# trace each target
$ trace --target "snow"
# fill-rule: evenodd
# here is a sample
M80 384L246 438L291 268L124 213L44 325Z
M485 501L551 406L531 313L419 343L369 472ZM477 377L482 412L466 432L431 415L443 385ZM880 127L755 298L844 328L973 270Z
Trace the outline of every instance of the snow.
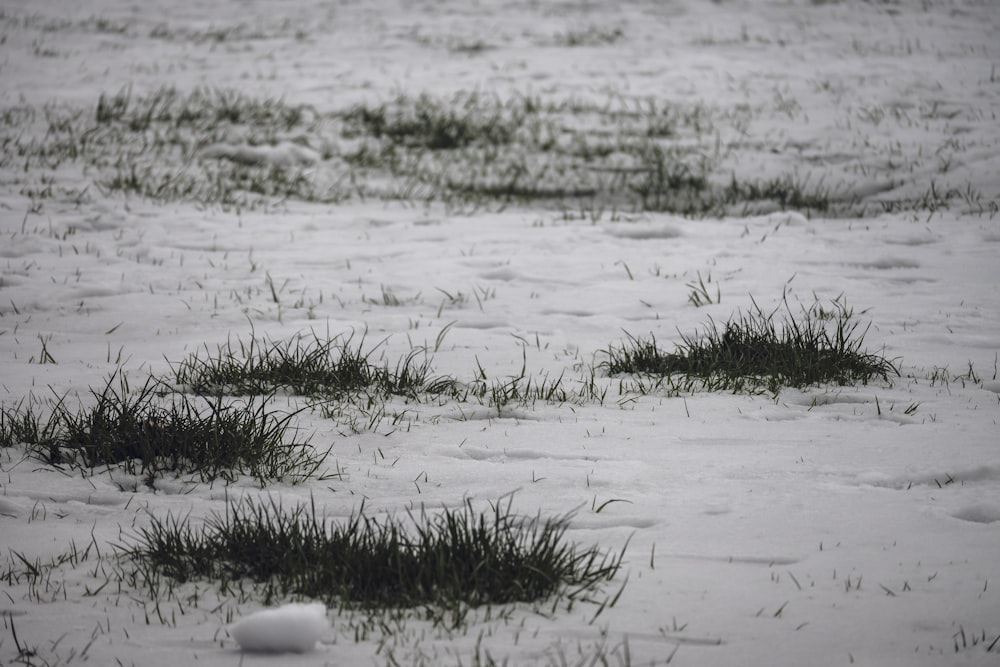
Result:
M226 143L213 144L205 147L201 152L201 156L205 158L224 159L243 164L257 165L262 164L289 166L308 164L314 164L320 157L311 149L288 142L283 142L274 146L252 146L245 144L239 144L235 145Z
M443 2L175 2L167 9L115 0L11 0L0 13L0 66L5 108L76 109L91 115L101 92L235 88L249 97L308 104L322 112L409 95L483 91L597 101L630 97L706 107L744 132L726 159L735 176L794 173L879 202L971 187L981 199L853 218L807 216L795 211L706 219L609 210L598 220L540 206L473 211L373 199L238 210L101 193L78 169L25 174L17 157L0 164L0 399L5 407L62 396L72 406L120 365L136 383L192 353L255 334L277 340L305 332L365 335L389 363L445 334L432 360L436 372L470 380L480 365L493 379L528 374L573 381L627 334L655 337L662 346L749 307L845 298L871 325L865 345L900 363L902 376L889 383L783 391L777 398L702 392L681 397L620 395L613 379L604 404L518 406L499 412L477 405L391 402L401 419L359 431L307 411L298 421L338 476L302 486L158 480L154 488L114 470L83 478L25 459L21 448L0 449L0 572L21 555L46 563L70 549L95 545L88 561L58 566L38 587L8 582L0 596L0 665L23 661L11 631L39 664L232 665L236 649L313 651L281 657L282 664L471 664L484 653L513 665L583 663L603 648L610 664L726 665L997 665L1000 630L1000 290L1000 130L1000 15L993 3L968 0L897 2L751 0L599 3ZM110 555L153 515L203 519L235 497L277 496L285 506L313 502L335 521L361 508L375 517L473 502L481 508L510 492L522 515L573 516L566 538L615 553L628 544L615 607L519 605L508 615L473 611L466 626L452 631L417 617L372 628L361 611L331 610L332 628L317 604L266 609L260 600L221 596L209 582L183 584L178 599L158 600L106 583ZM280 137L268 147L221 139L207 151L212 160L322 166L327 154L317 138ZM709 275L723 302L698 308L688 302L689 283ZM566 47L567 34L611 34L617 41ZM49 177L66 187L51 197L32 199ZM246 664L273 664L274 656L246 655ZM401 305L382 303L387 288Z
M329 627L326 607L321 603L299 604L291 603L272 609L267 609L253 613L231 626L228 631L243 651L263 653L306 653L312 651Z

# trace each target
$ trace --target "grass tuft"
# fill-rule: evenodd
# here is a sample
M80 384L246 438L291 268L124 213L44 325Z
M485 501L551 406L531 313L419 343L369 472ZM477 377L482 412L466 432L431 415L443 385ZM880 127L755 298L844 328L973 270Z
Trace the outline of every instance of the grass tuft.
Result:
M297 395L319 398L341 398L360 393L384 396L397 395L413 398L422 393L440 394L454 393L457 385L448 378L435 378L431 376L430 360L422 357L422 350L415 350L391 367L387 364L379 366L369 361L374 350L364 353L364 336L355 343L353 335L322 338L314 333L309 336L298 334L285 341L274 341L251 336L249 341L228 342L206 357L194 354L173 368L177 383L201 394L259 395L284 390Z
M755 303L750 313L739 314L721 327L711 320L701 336L684 336L676 351L668 353L659 349L654 338L645 339L628 336L628 342L618 347L610 346L603 366L609 374L627 373L687 378L697 380L708 390L757 391L764 389L775 394L783 387L801 387L819 383L851 384L879 379L887 381L891 375L898 375L898 368L888 359L862 350L863 339L869 327L859 331L860 323L842 300L833 300L833 310L824 309L818 302L803 310L799 318L794 317L785 296L782 301L785 312L779 322L776 316L781 306L767 314Z
M451 103L423 95L414 99L401 95L391 103L372 107L360 105L344 115L349 126L356 127L356 132L387 140L392 144L432 150L451 150L478 144L498 146L512 141L521 120L519 114L505 114L502 106L493 100L482 99L478 94L457 96Z
M156 587L162 574L180 583L201 579L217 580L224 592L248 579L260 585L266 603L291 596L372 608L397 608L429 605L448 608L535 601L557 596L586 597L616 575L625 553L612 558L592 548L581 550L562 541L569 518L542 521L540 517L529 519L512 514L509 500L495 504L489 512L477 513L469 500L461 509L409 515L409 522L392 519L377 521L357 513L343 523L331 525L313 504L286 511L274 501L231 503L224 516L214 515L196 529L187 518L154 519L149 527L140 529L137 544L128 550L135 568L136 580Z
M12 447L19 444L26 444L33 447L47 447L55 441L57 424L56 420L49 418L44 418L40 412L35 410L34 401L29 400L27 406L22 399L15 407L0 409L0 447Z
M118 468L131 475L142 477L150 485L164 474L193 474L203 481L219 480L232 481L241 475L249 475L263 484L270 480L304 481L313 474L325 457L306 443L285 443L285 437L296 413L274 414L266 410L269 397L246 403L224 403L222 398L198 402L182 394L164 398L169 391L161 381L150 377L139 391L132 391L123 375L115 373L101 391L90 390L95 404L72 412L60 398L46 421L30 407L3 411L0 421L0 442L9 445L19 442L27 444L29 453L51 465L85 472L100 468Z

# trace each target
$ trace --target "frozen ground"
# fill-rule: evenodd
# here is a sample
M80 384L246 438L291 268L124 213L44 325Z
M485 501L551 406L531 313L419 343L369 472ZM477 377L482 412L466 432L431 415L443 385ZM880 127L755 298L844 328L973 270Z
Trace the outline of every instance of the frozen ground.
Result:
M42 585L3 588L0 664L469 664L484 651L511 664L573 664L601 655L611 664L745 665L995 665L1000 655L1000 380L1000 226L996 215L1000 189L1000 16L993 2L844 2L422 3L172 3L169 12L112 0L12 2L0 9L0 77L4 108L0 206L0 399L7 408L34 397L86 395L119 366L139 381L196 351L236 338L366 330L388 361L435 340L451 322L432 361L437 372L471 380L479 366L493 379L528 373L576 380L626 335L655 335L662 345L756 303L774 308L786 289L792 304L844 297L872 325L865 345L898 361L902 375L891 384L784 391L776 398L707 392L682 397L619 395L613 378L604 404L534 406L498 412L476 405L391 403L386 418L369 431L307 414L301 420L341 477L318 484L267 488L289 504L312 497L332 516L348 516L361 505L374 515L492 500L513 492L519 513L574 514L568 538L617 552L629 541L620 600L595 618L596 606L583 604L548 615L527 605L502 618L476 616L454 633L415 620L357 637L362 620L335 616L315 652L287 657L241 655L225 628L261 606L214 599L206 583L200 602L156 601L104 583L102 558L55 569ZM721 144L719 173L736 176L795 174L865 208L864 216L764 209L752 216L694 218L594 204L466 206L354 197L335 203L288 201L236 208L175 199L158 201L95 186L110 163L66 160L50 170L17 151L44 138L51 114L92 117L100 95L113 96L127 86L135 97L171 85L184 94L205 86L332 112L405 95L483 91L556 100L641 100L703 111L713 124L697 148ZM46 562L75 545L96 544L104 558L151 514L204 516L224 507L226 495L260 494L253 484L188 486L174 481L128 493L113 472L86 478L45 468L12 448L0 450L0 571L21 566L14 553ZM336 133L317 133L281 149L217 142L202 159L300 160L317 180L340 165ZM694 307L689 283L710 275L722 303Z

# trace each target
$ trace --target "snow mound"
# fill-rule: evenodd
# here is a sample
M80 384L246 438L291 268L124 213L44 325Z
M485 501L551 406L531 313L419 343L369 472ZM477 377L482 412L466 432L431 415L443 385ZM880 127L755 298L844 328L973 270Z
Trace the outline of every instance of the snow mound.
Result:
M858 266L865 268L879 270L906 269L913 269L920 268L920 263L909 258L893 256L885 256L872 261L859 263Z
M23 509L20 504L6 497L0 496L0 516L15 517L21 516Z
M873 471L861 472L856 477L857 484L863 485L899 489L908 489L916 485L923 485L941 487L956 484L962 485L977 482L992 482L1000 479L1000 464L988 464L962 468L924 472L910 472L892 475L883 472Z
M681 230L674 226L665 224L636 224L627 225L618 225L605 227L606 233L619 238L635 240L670 239L676 238L682 236Z
M961 520L976 523L988 524L1000 521L1000 506L983 504L975 504L963 508L953 513L952 516Z
M201 157L209 159L225 159L239 164L250 165L271 165L287 167L312 165L321 160L319 154L310 148L290 142L283 142L272 146L268 145L254 146L247 144L218 143L207 146L201 152Z
M232 625L229 630L230 634L239 644L242 651L260 653L281 653L288 652L305 653L313 650L321 635L330 628L326 616L326 607L321 603L310 603L306 604L290 603L277 608L256 612Z

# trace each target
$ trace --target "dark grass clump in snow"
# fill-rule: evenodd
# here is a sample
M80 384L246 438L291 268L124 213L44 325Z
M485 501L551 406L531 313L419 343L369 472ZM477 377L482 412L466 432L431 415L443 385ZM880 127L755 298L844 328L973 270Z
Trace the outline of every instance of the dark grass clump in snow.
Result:
M523 111L514 110L508 114L498 102L483 99L477 94L462 96L449 103L424 94L416 98L400 96L392 103L373 106L358 105L344 115L345 121L359 133L368 134L377 139L386 139L392 144L434 150L458 149L477 144L495 146L511 143L524 118Z
M664 104L642 99L615 99L603 105L576 100L552 101L530 96L516 96L507 100L468 92L449 98L401 95L381 105L359 105L340 116L345 125L343 136L355 144L344 152L344 159L368 178L388 173L393 184L380 190L382 198L439 200L464 206L504 206L521 203L590 208L591 217L605 210L670 212L693 216L748 214L788 208L822 212L854 202L835 200L829 191L787 174L764 180L737 180L734 174L728 184L720 173L722 155L715 126L720 114L701 105Z
M462 509L409 515L409 522L390 519L380 522L359 514L332 526L313 504L285 511L274 501L230 505L224 516L215 515L196 528L185 518L154 519L149 527L140 529L137 544L129 548L135 580L157 589L163 575L178 583L202 579L218 580L223 593L242 589L244 579L258 583L266 603L291 596L322 600L330 604L357 605L371 609L431 606L449 609L462 605L475 606L544 600L551 597L586 598L618 573L624 553L612 558L592 548L582 550L563 541L568 519L543 520L515 516L510 501L494 504L491 512L477 513L468 500Z
M306 105L289 105L278 99L260 99L247 96L233 89L196 89L185 96L172 87L161 87L144 96L133 96L131 87L125 87L115 95L100 94L94 115L97 126L117 126L132 132L143 132L160 123L172 128L193 127L205 131L218 131L227 125L248 125L262 129L267 128L276 131L287 131L308 122L315 113Z
M77 199L87 199L86 189L70 188L49 176L50 171L72 163L84 167L96 188L104 193L120 192L162 202L182 200L211 205L250 207L285 199L334 201L347 196L336 184L314 182L304 171L305 165L323 154L294 141L296 137L315 129L321 121L316 111L305 105L292 105L275 98L252 98L234 90L199 88L185 94L168 85L145 94L135 94L127 87L114 94L101 94L92 110L56 107L41 109L30 108L13 118L22 127L0 154L0 167L16 164L43 173L48 186L28 188L35 207L62 192ZM254 149L296 144L284 152L286 160L238 159ZM210 159L213 154L202 152L215 144L231 148L221 154L231 159Z
M687 379L674 384L679 388L696 388L696 382L708 390L757 391L763 389L775 394L783 387L801 387L819 383L851 384L879 379L886 381L899 372L893 363L882 356L861 350L867 328L859 331L860 323L842 300L833 300L833 310L827 310L817 303L803 310L799 319L793 316L787 302L783 299L785 314L779 323L776 318L778 309L766 314L754 301L754 310L738 315L721 327L711 320L702 336L682 336L682 341L672 353L660 350L654 338L645 339L629 336L628 342L608 350L604 367L609 374L630 373L677 377Z
M44 417L41 412L36 410L32 401L27 404L22 400L14 408L3 408L0 412L0 447L12 447L19 444L24 444L34 447L41 445L46 446L55 440L55 434L56 420Z
M355 344L352 337L320 338L316 333L309 337L296 335L286 341L261 340L252 335L248 342L230 342L204 357L196 354L179 363L174 370L176 382L199 393L242 395L266 395L282 389L296 395L323 398L341 398L356 394L375 396L399 395L414 398L421 394L455 394L458 385L451 378L431 377L430 360L420 359L421 351L415 350L397 362L395 366L374 364L369 360L374 350L365 353L363 337Z
M435 375L429 354L438 348L449 327L444 327L433 348L414 348L395 363L373 362L372 357L379 346L365 351L364 339L351 336L321 337L314 333L277 341L257 338L252 333L248 340L230 341L214 350L193 354L174 366L174 382L195 393L216 396L257 396L284 392L307 398L321 408L323 416L339 421L355 432L374 428L386 420L394 426L407 419L404 412L387 411L386 405L394 397L402 397L407 402L472 402L497 410L498 415L507 410L533 407L537 402L582 404L589 401L603 402L606 390L597 383L593 371L570 383L563 373L556 377L528 375L526 361L518 375L490 379L482 366L478 366L474 380L465 382L448 375Z
M519 374L507 377L490 379L481 365L477 365L476 377L468 386L468 390L463 398L474 398L484 405L496 409L501 415L506 407L533 408L537 402L553 404L568 403L582 405L589 401L603 402L607 389L597 384L595 372L583 373L575 382L576 386L572 386L563 373L554 378L547 375L533 377L529 376L525 359Z
M150 378L141 389L132 392L124 376L118 376L118 387L113 376L101 391L91 390L94 405L72 412L61 398L45 420L31 406L4 410L0 422L0 442L6 445L25 443L30 454L51 465L86 472L102 468L118 468L131 475L140 476L149 484L165 474L193 474L203 481L220 479L230 481L247 474L262 483L271 480L303 481L313 475L325 456L307 443L287 443L285 439L295 413L275 414L266 410L267 400L248 403L224 403L221 398L198 402L186 396L174 394L166 401L161 394L170 393L160 381Z

